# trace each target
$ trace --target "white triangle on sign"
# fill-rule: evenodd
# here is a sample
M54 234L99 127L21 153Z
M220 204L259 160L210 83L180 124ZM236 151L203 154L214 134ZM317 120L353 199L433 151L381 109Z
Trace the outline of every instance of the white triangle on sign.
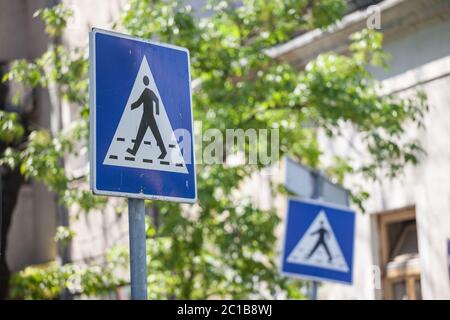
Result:
M185 161L182 155L170 122L167 115L164 104L145 56L144 56L119 123L104 160L103 164L116 166L173 172L182 173L188 173ZM153 132L149 124L150 112L143 120L144 110L144 103L139 105L135 104L135 108L131 109L133 103L139 100L143 91L147 88L151 90L146 92L152 92L159 102L159 114L156 113L156 102L151 100L147 110L151 110L154 119L165 149L167 153L162 159L159 159L162 153L157 143L157 139ZM148 121L142 127L145 131L144 136L135 154L128 152L129 149L133 149L142 120ZM148 84L144 84L144 77L148 77Z
M330 224L324 211L322 210L316 217L308 228L307 230L287 258L287 262L292 263L317 267L344 272L348 272L349 268Z

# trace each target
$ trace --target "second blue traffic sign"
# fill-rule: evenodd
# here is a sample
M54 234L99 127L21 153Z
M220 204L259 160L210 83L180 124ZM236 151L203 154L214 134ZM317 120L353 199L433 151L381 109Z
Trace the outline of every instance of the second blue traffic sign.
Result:
M308 200L289 199L286 220L285 235L281 263L281 271L284 275L316 280L336 281L346 283L352 283L354 237L355 227L355 213L347 208L318 201Z

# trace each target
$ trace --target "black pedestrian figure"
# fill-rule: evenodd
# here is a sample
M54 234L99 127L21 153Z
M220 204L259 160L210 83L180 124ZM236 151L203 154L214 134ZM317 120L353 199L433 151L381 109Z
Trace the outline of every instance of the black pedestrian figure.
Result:
M318 239L315 245L308 255L307 254L307 259L309 259L314 253L318 248L321 244L323 246L328 256L330 262L332 261L332 257L328 247L325 241L325 239L330 237L329 232L323 226L323 221L321 221L320 224L320 228L316 231L309 235L313 235L318 234Z
M141 144L148 127L150 128L156 140L157 144L160 149L161 153L158 159L164 159L167 153L165 146L160 134L155 118L153 111L153 102L155 103L156 111L156 115L159 115L159 100L155 93L147 87L143 90L141 95L138 100L131 104L131 111L137 108L143 103L143 112L137 135L135 141L133 148L128 148L127 152L135 156ZM148 87L149 82L149 78L145 75L143 78L143 83Z

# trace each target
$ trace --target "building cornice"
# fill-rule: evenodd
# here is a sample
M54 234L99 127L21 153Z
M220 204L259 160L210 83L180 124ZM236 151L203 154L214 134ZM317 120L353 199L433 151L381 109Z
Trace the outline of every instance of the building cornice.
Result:
M370 14L364 10L360 10L352 13L346 16L339 22L335 25L325 30L316 29L299 36L286 43L272 48L267 51L269 55L277 59L288 62L298 69L302 69L309 61L315 58L318 54L329 51L341 53L345 53L348 47L350 35L367 27L367 20ZM435 19L442 19L450 16L450 1L446 0L386 0L376 5L380 9L381 25L381 30L384 34L385 40L392 40L411 29L422 23Z

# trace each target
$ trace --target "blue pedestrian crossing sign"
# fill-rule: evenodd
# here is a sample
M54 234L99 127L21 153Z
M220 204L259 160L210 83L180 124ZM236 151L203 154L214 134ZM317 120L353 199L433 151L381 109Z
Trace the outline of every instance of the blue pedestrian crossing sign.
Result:
M351 284L352 280L355 219L355 213L348 208L328 203L311 200L301 200L290 198L288 202L285 230L285 235L282 253L281 266L281 273L286 275L315 280L333 281Z
M159 43L99 29L93 29L90 33L90 116L91 188L95 194L183 202L196 202L196 180L194 158L193 122L189 62L189 52L185 48Z

